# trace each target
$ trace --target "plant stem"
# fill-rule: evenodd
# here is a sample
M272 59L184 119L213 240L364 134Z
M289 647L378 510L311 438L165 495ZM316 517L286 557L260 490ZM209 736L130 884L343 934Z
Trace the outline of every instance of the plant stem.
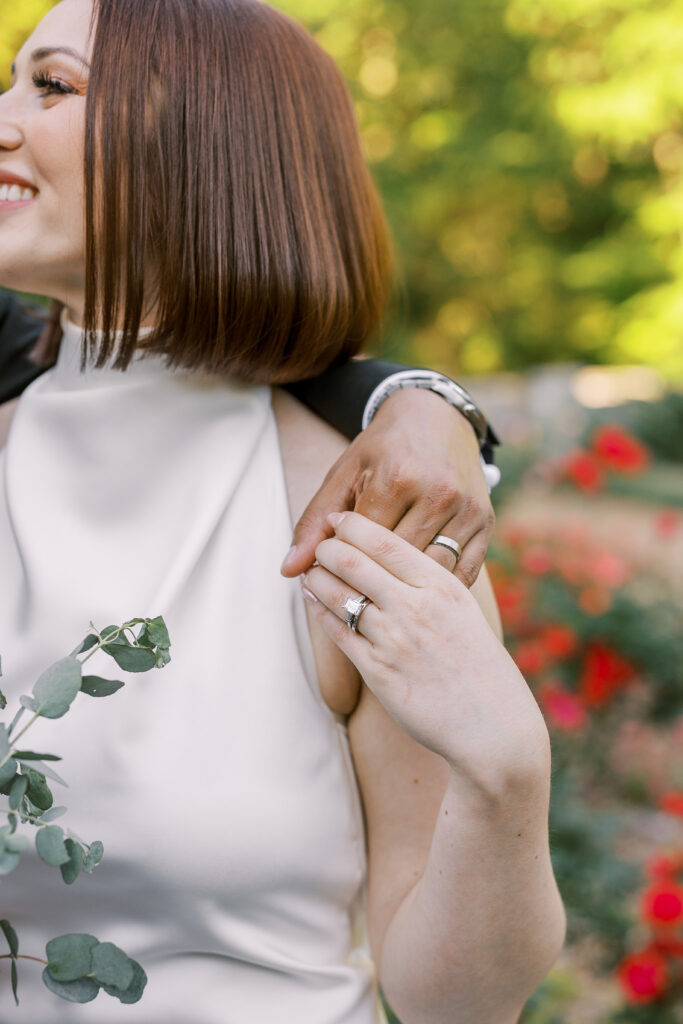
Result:
M0 813L15 814L24 821L36 825L46 825L50 822L44 822L41 816L36 816L18 809L12 810L9 808L0 808Z
M16 744L18 741L26 732L36 720L40 716L38 711L34 715L25 726L13 739L13 745L3 761L0 764L0 768L11 757L13 756L16 751Z
M41 714L37 711L20 732L12 739L12 746L0 763L0 769L13 757L16 752L16 745L18 741L34 723ZM104 639L100 636L99 631L95 630L99 638L98 642L87 654L80 663L83 664L107 643L109 643L120 635L124 627L122 627Z
M16 954L16 956L13 954L0 954L0 959L26 959L38 962L47 965L48 961L41 958L29 955L23 954Z

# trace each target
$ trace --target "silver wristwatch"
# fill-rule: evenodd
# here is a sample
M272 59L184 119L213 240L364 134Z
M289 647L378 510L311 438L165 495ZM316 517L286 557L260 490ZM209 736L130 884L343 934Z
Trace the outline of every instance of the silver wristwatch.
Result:
M482 465L489 489L497 485L500 479L500 471L493 463L493 446L499 444L498 438L483 413L466 390L449 378L435 371L418 369L409 369L394 373L380 382L371 394L365 406L362 424L363 430L369 425L383 401L398 390L405 388L423 388L437 393L465 416L472 426L479 443L482 460Z
M362 422L363 430L368 426L383 401L396 391L405 388L425 388L438 394L461 412L471 424L479 441L480 449L488 445L497 443L497 438L493 434L486 418L467 391L451 379L434 371L409 369L395 373L380 382L370 396L366 404Z

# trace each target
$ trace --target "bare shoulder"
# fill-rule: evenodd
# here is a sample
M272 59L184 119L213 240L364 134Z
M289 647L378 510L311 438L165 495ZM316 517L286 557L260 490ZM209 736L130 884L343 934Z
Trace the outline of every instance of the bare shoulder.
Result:
M277 424L292 521L297 522L332 467L348 447L347 439L288 393L275 387L272 391L272 405ZM332 711L342 715L349 715L358 704L361 682L357 670L330 640L319 625L309 616L309 626L322 696Z
M272 388L272 405L278 428L281 450L285 471L292 518L296 521L321 484L330 469L348 446L347 439L286 391L279 388Z

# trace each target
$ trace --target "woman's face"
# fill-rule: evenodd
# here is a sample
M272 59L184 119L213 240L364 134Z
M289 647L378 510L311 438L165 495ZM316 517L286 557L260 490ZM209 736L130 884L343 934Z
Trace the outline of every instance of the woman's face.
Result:
M85 264L83 164L86 92L90 54L91 0L63 0L44 17L15 59L11 88L0 96L0 285L48 296L64 301L76 319L80 319L83 305Z

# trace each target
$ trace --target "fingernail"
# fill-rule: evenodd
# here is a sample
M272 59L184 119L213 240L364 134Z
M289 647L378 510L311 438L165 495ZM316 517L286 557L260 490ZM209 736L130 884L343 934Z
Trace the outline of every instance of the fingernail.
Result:
M281 571L287 568L290 563L292 562L297 549L296 546L292 546L286 554L281 566Z
M309 589L302 581L301 586L303 595L306 600L311 603L318 603L318 599Z
M331 525L336 530L341 523L346 517L346 513L331 513L327 516L327 520Z

